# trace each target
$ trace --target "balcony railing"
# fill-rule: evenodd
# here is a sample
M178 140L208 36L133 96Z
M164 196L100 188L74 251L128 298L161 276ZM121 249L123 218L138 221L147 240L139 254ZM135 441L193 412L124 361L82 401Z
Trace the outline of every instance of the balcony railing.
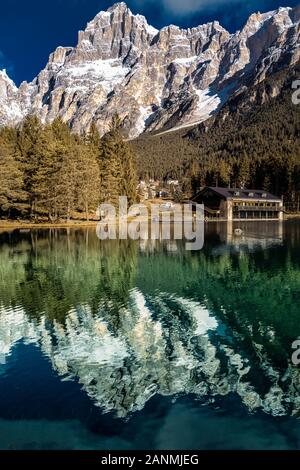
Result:
M233 209L233 211L265 211L270 211L279 212L283 211L283 209L282 207L274 206L234 206Z

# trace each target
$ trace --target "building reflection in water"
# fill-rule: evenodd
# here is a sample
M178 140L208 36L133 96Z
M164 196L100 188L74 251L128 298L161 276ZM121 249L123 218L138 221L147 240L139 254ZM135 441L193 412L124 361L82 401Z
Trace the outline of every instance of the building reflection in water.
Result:
M207 244L201 253L187 253L180 242L164 242L100 242L92 233L80 231L72 233L34 233L17 240L3 238L0 251L0 354L5 360L19 341L38 346L62 379L78 380L89 397L105 412L113 412L119 417L125 417L143 408L153 395L176 396L182 394L193 395L207 403L214 403L218 398L233 393L240 398L249 411L261 410L274 416L291 414L298 415L300 407L299 393L300 373L290 362L290 342L300 335L297 306L291 301L300 287L299 256L292 256L298 249L297 243L286 245L283 230L278 225L274 232L268 226L269 234L243 230L243 237L236 241L231 228L220 230L207 229ZM290 316L287 322L282 322L283 310Z

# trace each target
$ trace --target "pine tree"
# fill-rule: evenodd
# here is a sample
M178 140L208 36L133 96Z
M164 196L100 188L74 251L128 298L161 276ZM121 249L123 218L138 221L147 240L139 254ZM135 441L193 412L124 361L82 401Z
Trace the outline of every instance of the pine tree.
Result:
M239 187L244 188L249 184L250 180L250 161L248 156L245 152L243 156L241 159L239 166L238 185Z
M86 137L86 143L91 146L97 151L100 149L100 144L101 140L100 137L99 132L95 124L96 123L92 123L88 133Z
M131 146L124 140L121 129L121 122L119 116L115 115L112 120L109 132L103 137L101 144L100 171L101 176L100 193L101 202L107 202L112 204L117 207L120 196L127 196L129 205L136 201L137 179L136 163Z
M27 208L26 200L27 198L24 189L24 175L20 163L16 157L16 132L12 129L5 128L1 130L0 137L0 213L9 217L16 215L21 215L25 213Z
M122 172L120 157L116 150L116 145L113 136L109 133L102 140L100 160L100 193L99 198L101 203L108 203L113 205L117 208L119 200L121 184Z
M95 210L99 204L100 194L99 187L100 189L100 173L98 153L96 150L95 144L83 145L80 141L77 145L77 157L78 171L79 171L76 185L78 208L85 212L86 220L89 220L89 214L90 210Z
M263 190L267 191L271 191L271 179L269 175L266 175L264 178L263 186Z
M32 190L31 186L33 177L38 166L37 155L35 150L35 146L42 129L41 123L36 116L31 115L26 117L18 133L18 137L17 158L20 160L24 174L24 189L27 194L27 199L30 209L30 215L33 215L34 209L34 200L32 197Z
M75 208L76 192L79 172L76 139L71 134L67 126L61 120L57 119L50 125L46 126L40 133L35 147L35 151L37 166L35 173L32 178L32 197L35 201L36 209L39 213L43 212L47 214L50 220L54 221L62 217L70 219L72 210Z
M131 205L136 202L137 194L137 184L138 184L135 158L132 149L128 143L123 141L122 146L120 150L122 170L121 191L121 196L126 196L128 200L128 204Z
M51 126L48 125L41 129L37 137L32 153L35 164L35 168L31 175L29 189L30 187L30 194L32 213L36 219L37 215L42 215L46 213L50 216L50 208L51 204L50 202L54 196L51 182L54 172L54 159L56 144L53 132Z

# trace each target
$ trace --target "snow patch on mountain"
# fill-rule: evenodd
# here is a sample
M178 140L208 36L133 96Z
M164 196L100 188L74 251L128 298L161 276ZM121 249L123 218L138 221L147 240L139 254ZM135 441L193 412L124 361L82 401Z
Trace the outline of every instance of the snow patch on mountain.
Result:
M139 109L139 116L137 120L136 119L135 129L135 135L132 137L137 136L144 132L146 128L146 123L148 119L153 113L152 107L150 106L144 107L146 106L141 106Z
M269 72L270 64L299 60L300 38L298 9L282 8L266 13L256 13L250 16L244 27L234 34L230 34L217 22L211 22L194 28L184 29L171 25L158 30L148 24L145 16L133 14L124 2L114 5L106 11L101 12L79 33L77 47L59 47L50 55L48 63L32 83L23 83L18 89L4 72L0 72L0 125L17 124L29 113L35 113L45 122L50 122L59 116L73 128L74 132L84 132L94 122L102 135L108 130L110 121L115 113L119 114L131 139L143 132L168 128L175 129L191 126L207 119L220 108L232 94L243 88L250 77L253 83L257 80L263 80Z
M130 68L122 66L121 61L117 59L109 60L103 60L99 60L76 64L72 63L61 70L56 77L59 79L65 79L72 83L70 84L72 89L80 86L82 83L93 84L97 83L102 85L108 94L117 85L121 82L130 70ZM90 89L86 85L85 88Z
M209 88L205 90L196 90L196 94L199 100L197 108L194 117L198 122L202 122L204 120L208 119L212 115L215 110L217 110L221 103L221 99L218 94L212 94L211 89Z
M179 58L174 60L173 63L185 66L189 66L194 62L197 60L197 56L193 56L191 57L187 57Z

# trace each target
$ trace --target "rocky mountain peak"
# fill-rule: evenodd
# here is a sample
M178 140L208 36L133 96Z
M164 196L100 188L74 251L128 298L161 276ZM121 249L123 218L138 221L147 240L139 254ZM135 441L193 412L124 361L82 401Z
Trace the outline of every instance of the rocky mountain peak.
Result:
M100 12L92 21L88 23L85 30L79 32L78 46L71 56L72 60L95 60L99 59L106 60L125 58L129 53L130 57L129 60L134 60L139 56L139 51L149 44L154 35L158 32L155 28L149 26L145 17L141 15L134 15L123 1L114 5L106 11Z
M12 92L16 92L17 90L17 88L14 83L9 77L7 74L6 69L2 69L4 70L0 70L0 97L3 98Z
M0 73L0 123L19 123L27 113L35 113L45 122L50 122L59 115L76 132L84 132L94 121L101 134L106 133L113 114L119 113L129 137L133 138L145 131L168 129L192 125L206 120L224 104L230 96L242 89L251 76L255 80L263 80L276 64L299 60L299 29L300 7L294 9L283 8L267 13L253 13L242 29L234 34L230 34L216 21L188 29L182 29L175 25L166 26L159 31L148 24L145 16L133 14L125 2L115 4L106 11L99 12L78 35L78 44L74 47L58 47L50 56L46 66L32 83L23 83L18 90L5 73Z
M132 13L128 6L127 6L126 2L117 2L110 7L109 7L107 11L110 12L116 12L127 13L127 12L132 15Z
M24 116L21 110L21 108L18 102L18 89L12 80L8 76L5 69L0 71L0 125L14 124L15 122L19 122Z

